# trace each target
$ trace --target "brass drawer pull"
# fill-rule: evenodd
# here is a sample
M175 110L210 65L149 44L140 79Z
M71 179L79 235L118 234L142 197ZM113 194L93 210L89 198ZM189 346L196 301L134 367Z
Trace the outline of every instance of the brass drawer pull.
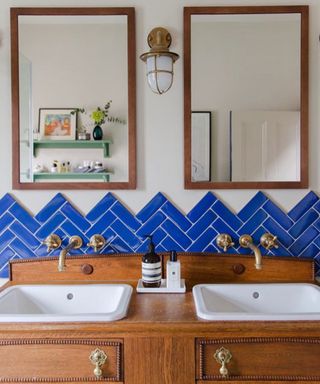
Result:
M220 374L224 377L227 377L229 373L227 368L225 364L229 363L232 357L232 355L229 350L223 347L219 348L221 349L217 349L214 355L215 360L220 364L221 364L221 366L219 370Z
M97 348L93 351L92 351L89 357L90 360L93 365L95 365L94 372L93 370L94 375L98 378L101 378L103 373L101 369L101 368L104 364L107 358L107 356L104 351L103 351L98 348Z

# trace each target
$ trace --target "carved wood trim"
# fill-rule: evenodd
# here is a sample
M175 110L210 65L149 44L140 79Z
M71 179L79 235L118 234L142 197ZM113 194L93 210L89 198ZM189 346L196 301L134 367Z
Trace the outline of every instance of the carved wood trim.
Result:
M251 338L232 338L210 339L197 339L196 344L200 345L199 346L199 380L218 381L225 381L227 380L220 375L209 375L205 373L206 369L205 364L205 354L204 347L207 345L236 344L248 344L253 343L257 344L274 343L290 343L294 344L298 343L311 344L320 344L320 338L279 337L253 337ZM232 375L227 378L228 381L244 380L256 382L259 381L311 381L320 382L320 376L304 375L236 375Z
M106 347L115 347L116 351L116 375L114 376L100 378L90 377L65 377L61 378L57 377L41 377L37 378L33 377L0 377L0 383L43 383L86 382L121 382L121 373L122 351L122 342L118 341L114 341L94 339L29 339L6 339L0 340L0 348L4 346L31 345L84 345Z

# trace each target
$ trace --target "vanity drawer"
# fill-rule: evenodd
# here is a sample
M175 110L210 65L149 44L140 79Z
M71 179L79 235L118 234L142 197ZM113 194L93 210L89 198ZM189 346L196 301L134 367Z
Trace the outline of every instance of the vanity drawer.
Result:
M213 382L220 381L228 382L228 378L230 381L249 382L294 381L298 382L303 381L320 382L320 367L319 363L320 351L320 338L250 338L228 339L202 339L196 339L196 350L197 380ZM220 372L222 365L216 361L215 356L220 350L223 359L227 353L223 348L231 353L230 361L225 366L229 374L224 378Z
M59 338L55 339L22 339L0 340L0 383L5 382L43 383L44 382L70 382L74 383L81 382L89 383L98 381L107 382L122 382L123 348L123 341L118 339L117 340L95 339L66 339ZM92 352L97 349L103 351L107 356L105 363L101 366L102 374L102 379L97 379L94 373L95 366L89 359Z

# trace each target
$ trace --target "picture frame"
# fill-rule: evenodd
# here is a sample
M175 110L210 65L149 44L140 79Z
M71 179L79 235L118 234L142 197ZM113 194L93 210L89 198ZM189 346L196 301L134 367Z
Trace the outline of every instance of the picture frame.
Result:
M39 108L39 123L38 127L39 137L42 140L76 140L76 131L77 113L75 112L76 108Z
M211 122L212 117L210 111L192 111L191 124L191 140L192 144L191 153L191 177L193 182L202 181L211 181Z

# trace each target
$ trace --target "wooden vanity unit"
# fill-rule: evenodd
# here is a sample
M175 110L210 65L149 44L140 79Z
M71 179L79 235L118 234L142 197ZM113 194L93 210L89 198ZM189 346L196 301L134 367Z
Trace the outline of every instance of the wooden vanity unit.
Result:
M313 262L307 260L264 257L262 271L255 270L253 256L235 256L192 253L179 255L182 266L182 277L186 279L187 294L138 294L134 290L126 319L113 322L25 323L0 323L0 383L93 383L98 381L131 384L206 384L219 382L230 383L282 383L287 382L302 383L307 382L320 383L320 321L272 322L207 321L197 318L191 290L192 286L199 283L256 282L314 282ZM11 263L11 281L6 285L48 283L92 283L125 282L135 287L141 275L141 255L91 256L74 256L67 258L65 272L57 272L57 258L24 260ZM106 362L102 367L103 375L101 379L95 377L89 355L98 348L107 354ZM214 354L222 347L230 351L233 356L227 366L230 375L224 379L219 372L221 365L216 362ZM168 255L164 253L162 257L164 266ZM99 300L98 296L91 300Z

